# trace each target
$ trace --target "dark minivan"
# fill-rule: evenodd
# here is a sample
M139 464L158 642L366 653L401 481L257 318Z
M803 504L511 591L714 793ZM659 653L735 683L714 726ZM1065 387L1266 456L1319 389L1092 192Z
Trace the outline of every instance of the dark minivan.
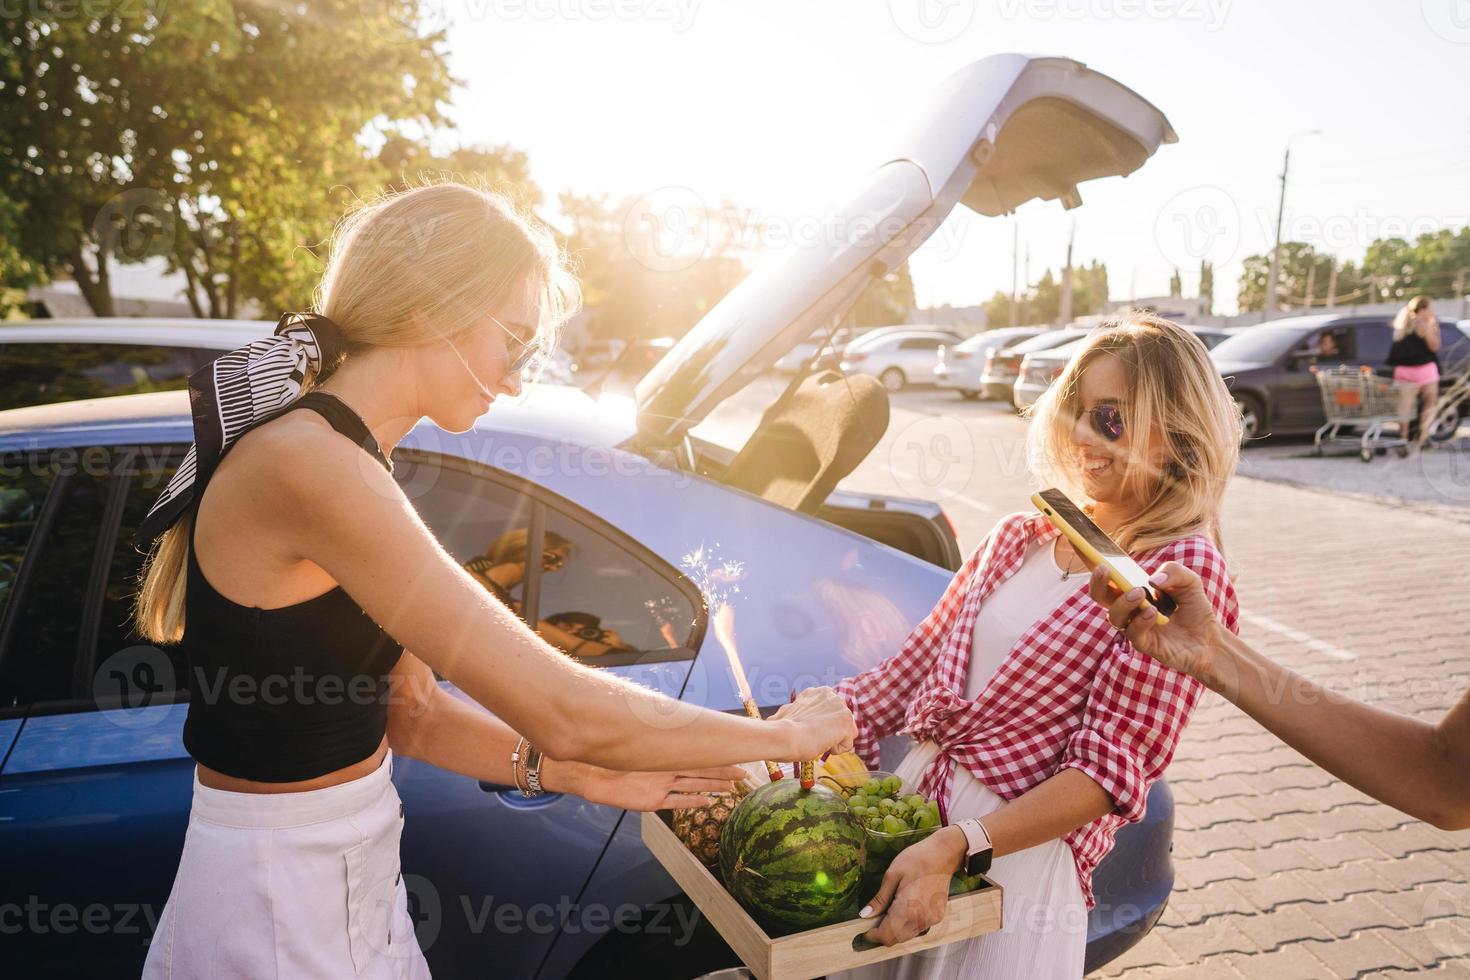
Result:
M1235 332L1210 352L1242 410L1247 439L1270 435L1312 433L1326 422L1322 399L1312 366L1371 366L1379 374L1392 375L1386 362L1392 339L1391 319L1385 316L1316 315L1285 318ZM1442 345L1439 354L1442 372L1470 363L1470 338L1451 320L1441 320ZM1436 441L1453 437L1458 424L1442 424L1431 434Z

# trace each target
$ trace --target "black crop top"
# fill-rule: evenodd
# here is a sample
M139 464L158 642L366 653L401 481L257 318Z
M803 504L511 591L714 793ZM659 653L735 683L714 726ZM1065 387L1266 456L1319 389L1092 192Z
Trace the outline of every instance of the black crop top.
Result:
M191 530L185 605L185 630L180 645L187 667L191 695L182 735L185 749L200 763L225 775L262 782L287 782L315 778L372 756L387 730L388 675L404 650L339 587L302 602L272 609L239 605L216 592L197 565ZM310 408L392 470L364 421L343 402L326 392L312 391L255 424L299 408ZM198 487L194 499L194 523L205 488Z

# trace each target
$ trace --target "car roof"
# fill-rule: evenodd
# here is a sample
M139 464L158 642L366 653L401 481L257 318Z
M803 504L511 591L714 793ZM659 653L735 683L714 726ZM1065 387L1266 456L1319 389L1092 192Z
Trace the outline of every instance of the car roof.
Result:
M66 343L106 343L136 345L149 345L229 350L272 334L275 324L268 321L178 318L116 318L43 319L0 323L0 344L61 342Z
M0 448L11 450L54 445L190 442L193 437L187 390L175 390L45 404L0 411ZM475 422L474 431L537 437L580 446L611 450L616 448L636 431L636 411L631 397L606 392L595 399L577 387L540 382L530 385L522 398L501 400ZM453 437L424 418L405 439L405 444L453 445Z

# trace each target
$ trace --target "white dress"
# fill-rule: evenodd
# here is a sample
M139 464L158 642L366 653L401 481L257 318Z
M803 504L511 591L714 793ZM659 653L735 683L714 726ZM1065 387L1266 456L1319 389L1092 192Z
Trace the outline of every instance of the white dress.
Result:
M962 977L992 980L1076 980L1083 975L1088 915L1070 848L1059 838L994 860L989 876L1004 888L1002 931L857 969L830 974L830 980L955 980ZM1087 573L1078 571L1063 581L1049 542L1033 547L1016 573L996 588L978 611L964 697L972 701L985 687L1022 634L1036 621L1052 612L1075 591L1086 586ZM951 822L985 815L1005 803L961 766L956 765L946 805ZM914 786L938 752L933 742L918 742L896 770L906 786Z

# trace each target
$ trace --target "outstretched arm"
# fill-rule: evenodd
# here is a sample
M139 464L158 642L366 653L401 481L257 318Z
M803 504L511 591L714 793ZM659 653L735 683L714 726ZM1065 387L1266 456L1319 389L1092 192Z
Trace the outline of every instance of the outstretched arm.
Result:
M1219 624L1204 597L1198 576L1177 563L1167 563L1155 579L1179 604L1178 614L1160 628L1152 609L1136 610L1141 595L1120 596L1105 578L1094 575L1091 586L1093 599L1109 607L1109 617L1115 626L1125 626L1133 647L1176 669L1187 672L1243 709L1259 723L1321 767L1374 798L1445 830L1470 829L1470 690L1437 724L1422 721L1333 692L1263 656Z
M439 686L427 665L406 650L390 675L388 735L393 752L486 782L510 786L515 782L509 758L520 737L489 712L455 697ZM619 772L585 764L546 757L541 764L541 784L547 792L569 793L596 802L638 811L699 806L709 802L706 792L730 792L734 780L743 778L747 772L736 765L665 772Z

